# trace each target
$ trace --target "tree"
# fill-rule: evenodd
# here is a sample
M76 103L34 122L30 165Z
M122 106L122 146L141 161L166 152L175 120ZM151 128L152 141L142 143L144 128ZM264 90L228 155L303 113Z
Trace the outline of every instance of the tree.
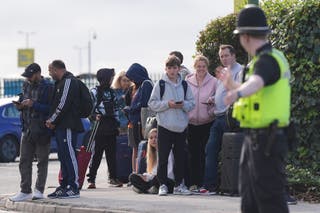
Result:
M231 44L235 49L237 53L237 62L244 64L247 62L247 55L241 46L237 37L237 36L232 33L235 28L236 14L231 14L224 17L216 19L210 22L203 31L201 31L197 41L196 42L196 48L197 52L202 54L209 58L210 62L209 67L209 71L212 73L217 66L220 65L219 55L218 54L220 44Z

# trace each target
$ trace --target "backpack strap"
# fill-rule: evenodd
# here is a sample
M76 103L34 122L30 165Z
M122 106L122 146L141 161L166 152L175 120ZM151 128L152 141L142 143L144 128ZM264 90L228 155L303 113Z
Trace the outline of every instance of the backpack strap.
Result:
M165 88L165 81L162 79L159 80L160 92L160 99L162 100L164 94Z
M162 79L159 80L160 92L160 98L162 101L163 94L164 96L165 86L165 81ZM188 86L186 81L184 80L182 80L182 84L184 91L184 98L185 100L186 96Z
M186 81L184 80L182 80L182 84L184 91L184 98L185 100L186 96L188 86Z

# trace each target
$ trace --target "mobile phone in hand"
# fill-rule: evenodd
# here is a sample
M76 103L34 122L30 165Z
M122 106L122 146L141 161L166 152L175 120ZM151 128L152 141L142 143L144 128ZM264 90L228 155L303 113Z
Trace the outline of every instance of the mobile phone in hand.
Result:
M202 102L201 103L201 104L210 105L212 105L214 103Z
M175 104L182 104L184 102L182 101L176 101Z

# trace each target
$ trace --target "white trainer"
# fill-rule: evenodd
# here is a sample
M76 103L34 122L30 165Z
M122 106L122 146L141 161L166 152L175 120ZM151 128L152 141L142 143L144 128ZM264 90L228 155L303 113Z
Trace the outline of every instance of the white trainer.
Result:
M32 193L24 193L20 192L15 195L9 198L9 200L10 200L14 202L19 202L27 200L31 200L32 198Z
M33 197L32 195L32 200L44 199L44 197L43 192L42 194L39 190L35 189L34 188Z
M161 196L166 196L168 193L168 189L166 185L162 184L159 189L158 195Z
M182 182L179 186L175 187L174 188L173 194L178 195L190 195L193 193L189 190L188 190L186 186L185 186Z

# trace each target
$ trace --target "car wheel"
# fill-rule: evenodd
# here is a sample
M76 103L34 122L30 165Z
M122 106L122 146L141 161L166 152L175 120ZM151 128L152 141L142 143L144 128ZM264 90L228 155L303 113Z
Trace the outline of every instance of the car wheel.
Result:
M14 162L18 154L19 147L17 139L15 137L8 135L7 135L0 139L0 160L3 162Z

